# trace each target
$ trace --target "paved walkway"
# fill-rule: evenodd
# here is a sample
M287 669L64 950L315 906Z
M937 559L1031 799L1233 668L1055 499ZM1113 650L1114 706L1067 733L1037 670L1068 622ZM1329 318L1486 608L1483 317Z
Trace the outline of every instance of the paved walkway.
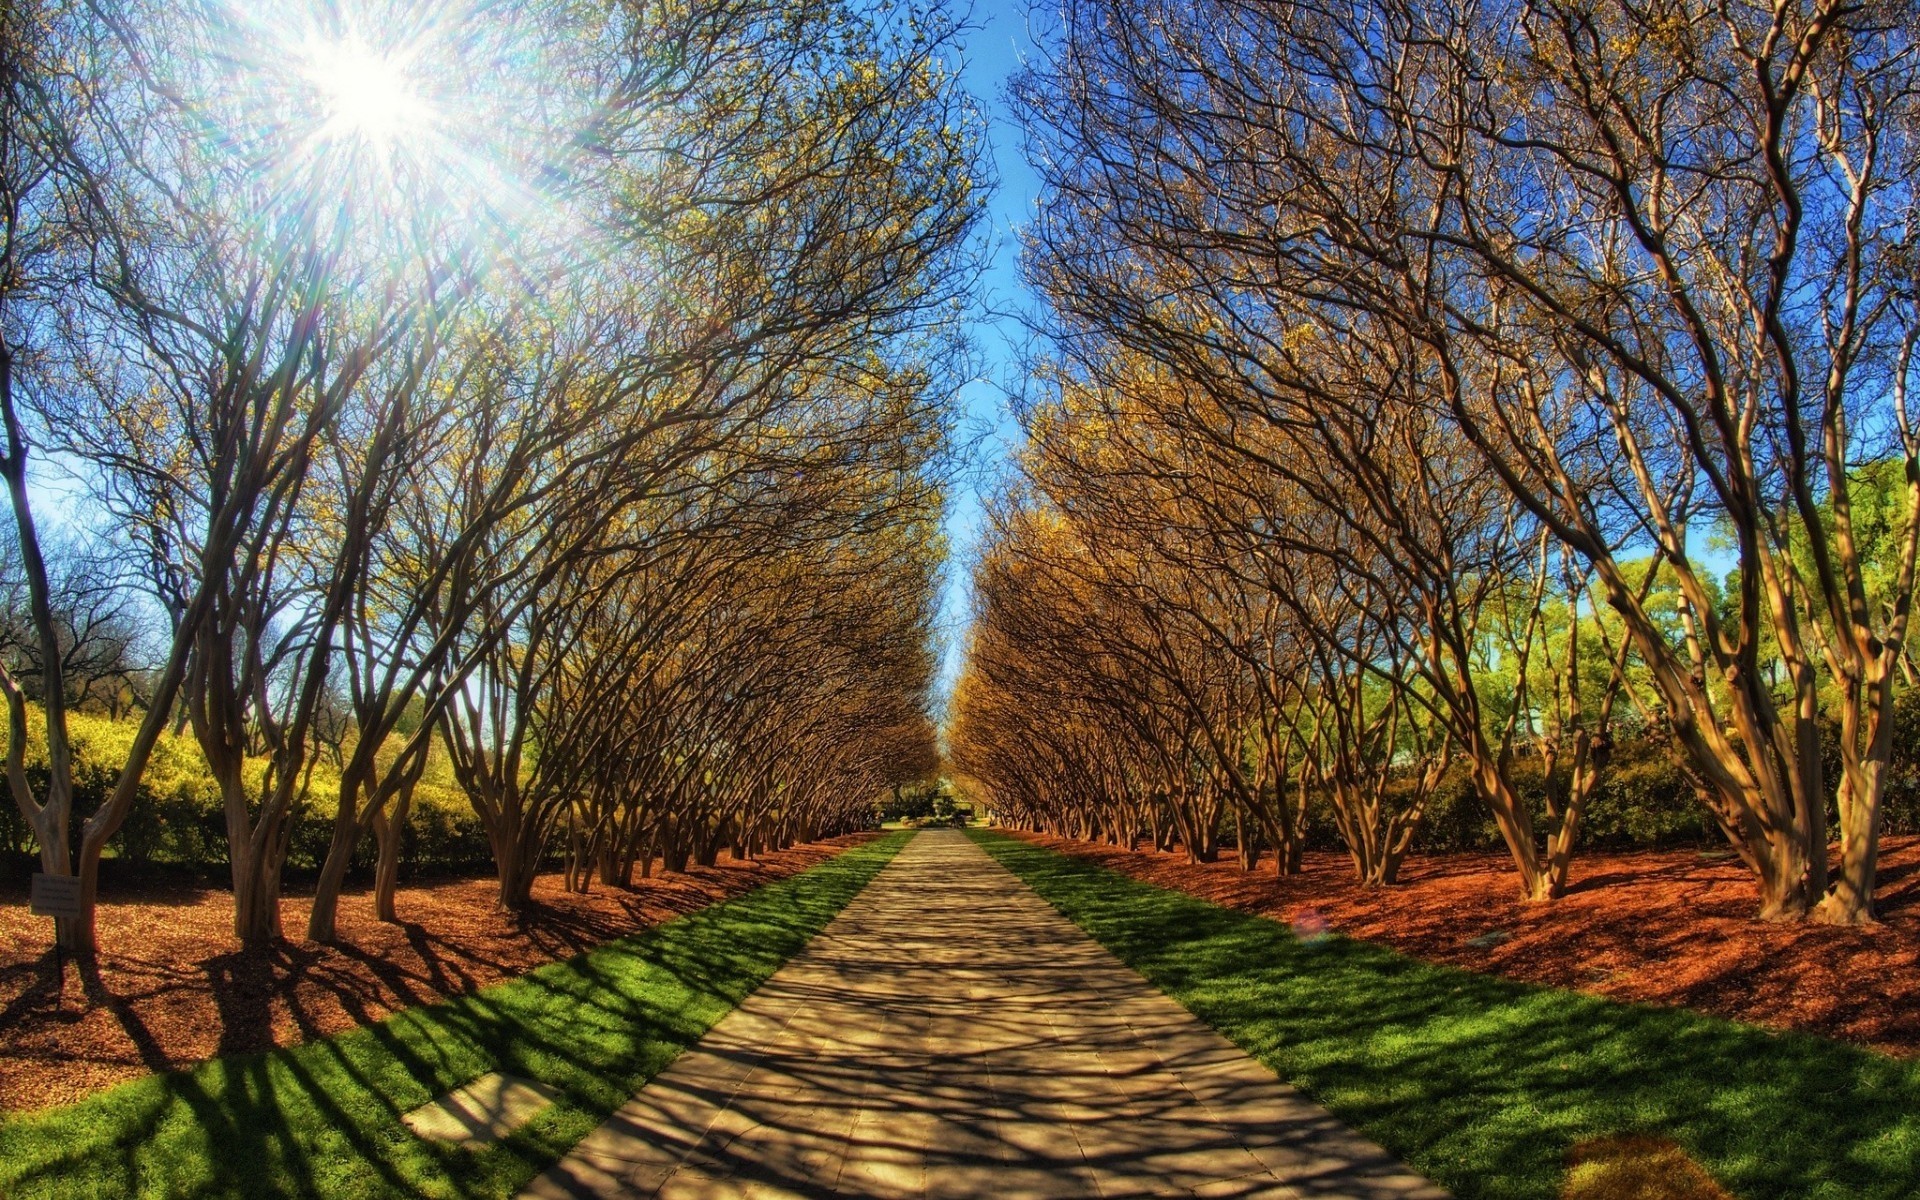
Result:
M919 834L814 942L529 1189L531 1197L1021 1197L1215 1196L1369 1200L1442 1200L1446 1196L1318 1109L1119 962L957 831Z

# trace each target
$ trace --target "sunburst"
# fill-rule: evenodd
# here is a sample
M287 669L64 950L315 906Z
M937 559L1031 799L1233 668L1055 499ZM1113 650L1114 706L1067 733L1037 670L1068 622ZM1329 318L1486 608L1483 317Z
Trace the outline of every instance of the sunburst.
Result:
M405 57L395 53L383 53L354 38L317 42L306 47L303 75L316 90L326 113L321 135L332 139L357 138L385 151L407 135L426 131L432 125L432 107L416 92Z

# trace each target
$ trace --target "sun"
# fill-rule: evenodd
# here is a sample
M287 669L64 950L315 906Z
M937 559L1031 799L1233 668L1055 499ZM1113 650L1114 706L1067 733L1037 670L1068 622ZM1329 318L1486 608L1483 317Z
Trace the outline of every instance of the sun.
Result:
M316 90L325 113L322 135L335 139L361 139L382 150L410 132L426 126L431 110L414 88L403 56L383 53L355 40L314 43L307 51L304 75Z

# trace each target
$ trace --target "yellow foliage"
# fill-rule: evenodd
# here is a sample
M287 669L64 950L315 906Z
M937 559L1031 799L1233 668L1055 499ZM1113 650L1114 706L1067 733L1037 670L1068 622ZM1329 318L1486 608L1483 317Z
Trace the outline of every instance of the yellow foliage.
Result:
M1647 1135L1626 1135L1591 1140L1575 1145L1569 1155L1570 1169L1562 1194L1562 1200L1735 1200L1679 1146L1670 1140Z

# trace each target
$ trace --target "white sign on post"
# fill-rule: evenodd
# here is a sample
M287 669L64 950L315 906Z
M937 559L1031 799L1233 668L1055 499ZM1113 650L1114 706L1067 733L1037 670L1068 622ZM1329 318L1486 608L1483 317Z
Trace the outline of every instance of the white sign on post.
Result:
M82 914L82 900L81 881L78 876L63 876L35 873L31 878L30 911L33 915L58 918L79 918Z

